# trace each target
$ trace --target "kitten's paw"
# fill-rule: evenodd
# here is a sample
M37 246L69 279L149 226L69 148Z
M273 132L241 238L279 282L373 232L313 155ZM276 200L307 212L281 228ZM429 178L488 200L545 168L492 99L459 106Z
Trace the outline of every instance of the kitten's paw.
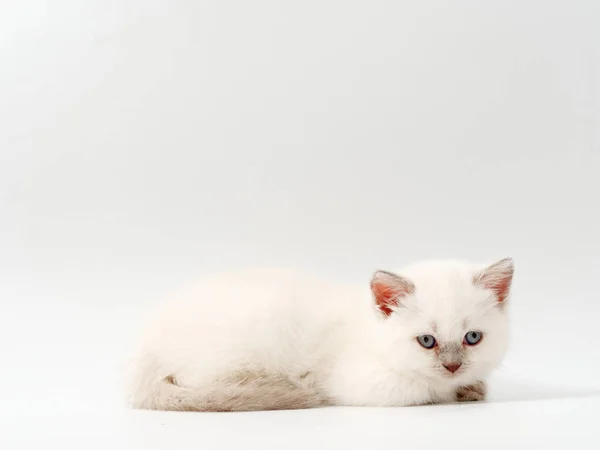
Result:
M471 385L459 387L456 392L457 401L462 402L481 401L485 400L486 394L486 386L484 382L480 381Z

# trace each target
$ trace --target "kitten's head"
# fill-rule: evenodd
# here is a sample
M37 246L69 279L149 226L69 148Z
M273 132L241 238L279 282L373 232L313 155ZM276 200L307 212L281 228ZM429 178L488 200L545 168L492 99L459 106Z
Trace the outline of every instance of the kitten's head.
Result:
M383 323L379 330L386 358L400 370L405 370L430 379L458 385L483 379L494 369L499 366L507 350L508 338L508 322L506 312L514 269L512 259L504 259L490 266L476 267L465 263L446 261L426 262L408 267L397 274L383 271L376 272L371 282L374 300Z

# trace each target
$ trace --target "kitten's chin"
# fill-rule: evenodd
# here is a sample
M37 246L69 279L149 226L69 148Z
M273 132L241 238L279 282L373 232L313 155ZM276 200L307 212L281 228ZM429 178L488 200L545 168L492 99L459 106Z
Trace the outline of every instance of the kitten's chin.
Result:
M476 381L481 377L479 377L471 371L466 370L462 371L460 370L454 373L447 372L441 372L438 379L442 382L454 386L459 386L472 383Z
M464 368L460 368L453 373L444 368L440 369L436 367L432 367L425 376L434 383L442 385L455 387L468 385L486 378L486 371L476 370L472 367Z
M442 385L446 385L454 386L463 385L467 381L471 380L472 376L469 376L466 372L460 373L452 373L433 370L427 377L431 382Z

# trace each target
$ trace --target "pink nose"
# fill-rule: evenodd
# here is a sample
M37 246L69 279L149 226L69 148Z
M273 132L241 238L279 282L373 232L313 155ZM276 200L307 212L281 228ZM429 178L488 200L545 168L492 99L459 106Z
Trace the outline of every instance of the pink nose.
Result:
M454 373L461 367L461 364L459 363L454 363L445 365L444 366L449 372Z

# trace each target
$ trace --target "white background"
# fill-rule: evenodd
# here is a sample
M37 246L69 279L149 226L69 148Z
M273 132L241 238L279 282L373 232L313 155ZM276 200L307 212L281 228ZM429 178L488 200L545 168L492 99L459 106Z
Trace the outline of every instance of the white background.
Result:
M599 223L600 165L600 2L593 0L384 1L70 0L8 1L0 8L0 440L6 448L174 448L182 446L264 448L390 448L485 448L570 443L596 448L600 359L598 336L600 253ZM348 409L233 415L185 415L126 411L118 388L119 370L139 315L153 302L202 273L246 266L293 267L343 281L368 280L375 268L391 269L422 258L445 257L490 261L507 256L515 257L512 349L494 385L490 404L384 410Z

